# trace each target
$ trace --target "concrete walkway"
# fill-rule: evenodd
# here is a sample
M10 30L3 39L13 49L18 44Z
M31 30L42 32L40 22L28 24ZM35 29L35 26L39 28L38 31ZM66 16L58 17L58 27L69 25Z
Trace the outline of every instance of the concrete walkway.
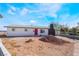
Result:
M0 56L12 56L10 54L7 50L2 43L2 40L0 38Z
M0 56L4 56L4 55L1 48L0 49Z
M1 40L0 42L0 56L4 56L4 55L1 48Z

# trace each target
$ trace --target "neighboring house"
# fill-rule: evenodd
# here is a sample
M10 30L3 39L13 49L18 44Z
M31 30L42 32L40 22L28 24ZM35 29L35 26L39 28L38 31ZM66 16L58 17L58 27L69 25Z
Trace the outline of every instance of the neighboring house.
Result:
M19 26L15 25L17 26L4 26L7 27L7 34L5 35L10 36L36 36L34 35L38 36L43 35L48 35L48 27L43 27L31 26Z

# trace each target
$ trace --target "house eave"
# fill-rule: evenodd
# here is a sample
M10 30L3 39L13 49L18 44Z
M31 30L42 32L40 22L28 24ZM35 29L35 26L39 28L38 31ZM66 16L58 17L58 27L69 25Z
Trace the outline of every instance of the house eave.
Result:
M10 28L33 28L44 29L50 29L47 27L40 27L28 26L5 26L3 27Z

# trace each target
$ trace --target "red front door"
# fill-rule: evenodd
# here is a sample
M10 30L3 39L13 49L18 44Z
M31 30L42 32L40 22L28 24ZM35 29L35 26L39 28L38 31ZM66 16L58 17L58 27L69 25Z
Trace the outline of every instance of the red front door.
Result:
M38 29L36 27L35 31L35 35L38 35Z

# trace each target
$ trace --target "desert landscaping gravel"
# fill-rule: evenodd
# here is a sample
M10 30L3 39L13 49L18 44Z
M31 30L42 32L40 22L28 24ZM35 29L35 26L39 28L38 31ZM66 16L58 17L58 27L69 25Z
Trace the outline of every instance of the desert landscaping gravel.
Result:
M40 37L16 37L12 38L3 38L3 43L4 45L11 54L12 56L16 56L14 55L19 56L28 56L26 55L35 56L69 56L73 55L73 49L74 51L73 47L74 49L74 43L64 43L61 45L55 44L53 41L52 43L48 42L44 42L39 40ZM30 39L29 41L27 40Z

